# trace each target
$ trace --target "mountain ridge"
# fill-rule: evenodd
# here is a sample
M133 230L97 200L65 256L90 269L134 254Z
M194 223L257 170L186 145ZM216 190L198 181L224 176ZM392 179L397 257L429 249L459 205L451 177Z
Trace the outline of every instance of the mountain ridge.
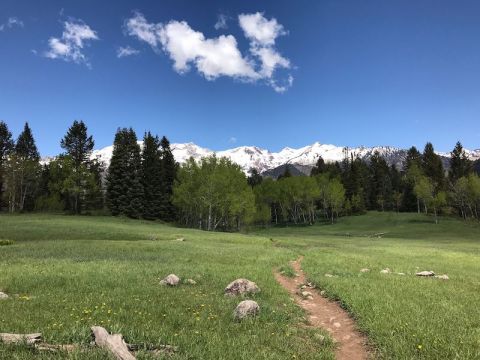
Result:
M299 148L294 148L286 147L279 151L275 152L255 146L241 146L229 149L218 151L213 151L190 142L188 143L175 143L171 144L172 152L177 162L183 163L192 156L195 160L199 160L203 157L215 154L219 157L227 157L233 162L239 165L246 174L250 168L254 168L261 173L266 173L283 165L287 164L298 165L304 173L313 167L320 155L327 162L332 162L344 160L346 153L349 157L352 154L363 159L368 159L376 150L385 158L387 162L401 168L404 159L408 150L390 146L380 146L368 147L362 146L350 148L337 146L329 144L322 144L318 142ZM91 159L96 158L108 165L112 156L113 144L104 148L92 151ZM465 150L468 157L472 160L480 159L480 149L475 150ZM438 152L444 161L448 163L449 153ZM143 142L137 142L142 146Z

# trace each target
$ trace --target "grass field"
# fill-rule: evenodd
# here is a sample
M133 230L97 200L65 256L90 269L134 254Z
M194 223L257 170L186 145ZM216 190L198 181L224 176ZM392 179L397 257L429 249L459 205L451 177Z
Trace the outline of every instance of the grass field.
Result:
M367 215L340 219L339 224L263 229L249 235L202 232L155 223L103 217L77 217L44 215L0 216L0 239L13 240L13 244L0 247L0 290L17 295L0 303L0 332L42 332L48 342L89 344L90 338L89 327L94 324L103 325L112 332L120 332L132 343L169 344L179 347L174 359L333 359L333 345L319 336L326 333L302 327L303 314L274 280L272 269L281 267L289 274L288 261L304 254L303 266L308 277L351 312L369 338L376 357L387 359L480 359L480 225L443 218L438 226L430 218L414 214L371 213ZM258 283L262 291L254 297L261 307L261 316L240 323L233 321L232 312L239 300L223 297L223 288L237 277L246 277ZM0 344L0 359L49 359L53 358L104 359L106 354L97 351L69 354L38 354L26 348L10 347ZM170 273L197 280L197 284L170 288L158 286L159 279ZM412 274L423 269L449 274L450 280L422 279ZM407 275L379 274L384 267ZM371 269L369 273L359 273L360 268ZM371 236L384 232L382 239ZM324 277L326 272L337 276L330 278ZM174 241L183 236L186 241Z

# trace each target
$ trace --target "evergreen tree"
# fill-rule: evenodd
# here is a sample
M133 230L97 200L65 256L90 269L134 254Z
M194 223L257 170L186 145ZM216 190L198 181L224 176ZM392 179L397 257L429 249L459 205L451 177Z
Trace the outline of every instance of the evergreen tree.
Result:
M14 148L14 143L12 139L12 135L8 128L6 123L0 120L0 211L2 210L3 206L4 180L6 168L5 167L8 156Z
M71 192L70 195L72 198L70 202L71 206L70 210L77 214L87 207L85 203L86 198L90 196L87 187L91 189L95 187L91 180L90 163L90 156L94 146L94 142L92 136L88 136L87 132L87 128L83 121L79 121L75 120L72 125L68 130L67 133L61 141L61 147L66 150L66 154L73 163L71 167L73 173L68 177L72 182L69 187Z
M38 182L40 176L41 168L39 162L40 156L32 133L28 123L25 123L24 129L18 138L13 151L10 155L6 167L6 179L10 212L19 211L26 211L34 209L34 195L36 194Z
M472 163L468 158L460 142L457 142L454 148L451 153L450 167L449 174L449 181L453 184L462 177L466 177L471 173L472 169Z
M160 214L162 219L166 221L172 221L176 218L175 208L172 202L173 188L176 177L178 165L177 165L170 147L170 143L164 135L160 142L161 167L162 171L162 202Z
M163 180L162 161L159 148L160 146L160 141L158 136L154 136L149 132L144 135L143 143L142 162L142 182L144 190L144 195L143 218L152 220L160 218L162 209L163 191Z
M392 187L388 165L383 157L382 157L377 150L370 159L370 186L369 201L371 209L379 209L383 211L392 203Z
M439 155L434 152L433 146L429 141L425 146L425 148L422 157L422 166L424 174L434 183L436 190L443 189L445 181L445 174L442 161Z
M263 178L257 170L258 169L252 168L249 171L250 175L247 179L248 184L253 188L261 184L263 180Z
M124 128L118 130L115 136L114 147L107 177L107 203L112 215L123 215L134 218L139 218L143 213L143 202L144 198L143 194L140 147L137 143L137 138L133 128L128 129Z
M24 129L19 136L15 145L15 154L21 158L30 160L35 161L39 161L40 157L39 153L34 140L32 132L27 122L24 127Z
M311 176L315 176L319 174L325 173L327 171L327 167L325 162L323 158L320 155L315 165L312 169L310 175Z
M403 166L404 171L408 171L413 164L418 164L416 165L421 166L422 160L422 155L417 149L414 145L407 152L406 157L404 161Z
M94 146L94 142L92 136L88 136L87 132L87 128L83 121L79 121L75 120L72 125L68 130L67 133L61 141L61 146L72 159L74 163L75 168L79 168L81 164L86 164L89 160L89 158Z

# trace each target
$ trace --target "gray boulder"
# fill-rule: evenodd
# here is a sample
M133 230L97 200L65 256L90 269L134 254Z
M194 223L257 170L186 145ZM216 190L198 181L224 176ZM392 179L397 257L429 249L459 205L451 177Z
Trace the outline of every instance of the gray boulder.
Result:
M161 285L176 286L179 284L180 280L180 278L174 274L170 274L162 280L160 282Z
M240 302L236 308L234 312L234 318L237 320L241 320L249 316L255 316L259 314L260 310L260 308L257 302L250 300L245 300L241 302Z
M0 300L4 300L9 298L10 297L6 294L0 291Z
M224 293L227 296L234 296L248 294L252 294L260 292L260 288L253 282L247 279L241 279L243 278L235 280L226 286Z

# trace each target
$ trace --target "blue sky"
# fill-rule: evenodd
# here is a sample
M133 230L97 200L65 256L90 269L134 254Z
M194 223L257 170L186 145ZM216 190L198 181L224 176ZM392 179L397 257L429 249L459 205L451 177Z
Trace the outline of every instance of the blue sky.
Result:
M480 1L382 1L189 1L181 0L147 1L41 1L1 0L0 5L0 116L17 136L25 120L30 123L42 155L52 155L60 152L59 141L74 119L84 119L99 148L112 144L116 127L132 126L140 137L146 129L166 136L173 142L192 142L215 150L244 145L256 145L276 151L286 146L299 147L316 141L349 146L364 145L423 146L426 141L432 141L438 150L449 151L458 139L468 148L480 148ZM119 48L129 49L130 56L118 57Z

